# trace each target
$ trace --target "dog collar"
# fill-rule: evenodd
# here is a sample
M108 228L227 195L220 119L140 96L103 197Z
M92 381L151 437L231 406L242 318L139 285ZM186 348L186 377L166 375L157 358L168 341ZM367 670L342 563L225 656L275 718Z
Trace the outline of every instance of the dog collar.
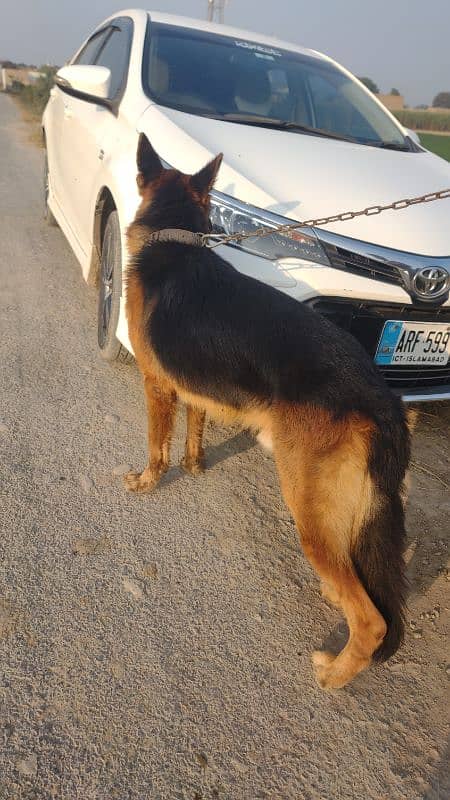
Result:
M146 239L145 243L168 242L173 242L202 247L207 243L208 234L198 233L183 229L171 228L167 228L156 231L150 234Z

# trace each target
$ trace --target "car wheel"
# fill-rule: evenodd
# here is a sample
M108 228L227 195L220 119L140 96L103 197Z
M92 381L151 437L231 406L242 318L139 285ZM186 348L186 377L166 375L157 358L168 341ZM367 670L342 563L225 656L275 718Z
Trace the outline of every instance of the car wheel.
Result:
M47 151L45 151L44 156L44 169L43 182L44 218L49 226L57 226L57 221L48 205L49 187L49 173Z
M132 361L132 356L116 337L116 331L119 318L122 281L121 235L117 211L111 211L106 222L103 238L101 252L98 300L98 343L102 357L106 360L112 362L116 360L127 363Z

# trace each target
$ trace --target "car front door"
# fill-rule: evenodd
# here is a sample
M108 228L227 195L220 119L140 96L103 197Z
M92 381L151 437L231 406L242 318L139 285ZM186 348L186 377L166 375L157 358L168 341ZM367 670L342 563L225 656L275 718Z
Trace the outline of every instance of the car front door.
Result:
M73 230L70 193L69 188L70 163L69 158L72 132L70 122L71 118L70 99L66 92L59 86L55 84L50 93L50 99L45 114L45 125L47 154L49 169L49 177L52 195L70 228ZM79 64L92 64L108 33L104 30L93 35L82 48L72 63Z
M93 55L92 64L107 67L111 73L110 91L109 93L110 109L103 105L66 94L64 141L65 153L65 204L72 229L83 251L89 253L92 239L94 196L99 183L99 174L111 148L120 138L122 121L120 113L120 101L126 86L133 29L133 24L130 18L116 18L103 32L100 46ZM74 63L87 63L76 60Z

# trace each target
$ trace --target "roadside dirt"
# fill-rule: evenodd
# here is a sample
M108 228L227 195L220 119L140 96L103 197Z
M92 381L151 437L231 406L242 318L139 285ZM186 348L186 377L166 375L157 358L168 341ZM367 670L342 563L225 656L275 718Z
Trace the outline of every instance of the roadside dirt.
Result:
M123 492L121 474L145 461L145 425L143 393L137 368L103 364L96 353L95 294L83 283L78 266L59 230L46 228L41 219L41 153L25 141L25 129L11 100L0 95L0 757L0 800L442 800L450 796L448 734L450 661L448 655L450 471L449 456L450 404L424 406L415 436L411 496L408 510L410 595L406 644L387 665L369 670L340 692L324 694L314 682L310 661L311 650L328 642L342 646L346 632L338 613L320 598L318 585L300 550L295 529L281 499L272 462L247 434L209 424L206 435L208 471L201 478L186 477L178 467L184 438L184 417L180 412L173 449L173 467L152 496L134 497Z

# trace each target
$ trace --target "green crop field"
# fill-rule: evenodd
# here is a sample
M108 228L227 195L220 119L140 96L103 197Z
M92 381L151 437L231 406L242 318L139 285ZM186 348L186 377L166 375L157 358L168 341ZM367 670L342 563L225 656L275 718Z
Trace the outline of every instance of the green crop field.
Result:
M424 147L441 157L449 161L450 161L450 135L437 135L430 133L419 133L420 139Z
M415 130L419 130L443 132L450 132L450 110L440 111L434 111L411 109L402 109L393 112L402 125Z

